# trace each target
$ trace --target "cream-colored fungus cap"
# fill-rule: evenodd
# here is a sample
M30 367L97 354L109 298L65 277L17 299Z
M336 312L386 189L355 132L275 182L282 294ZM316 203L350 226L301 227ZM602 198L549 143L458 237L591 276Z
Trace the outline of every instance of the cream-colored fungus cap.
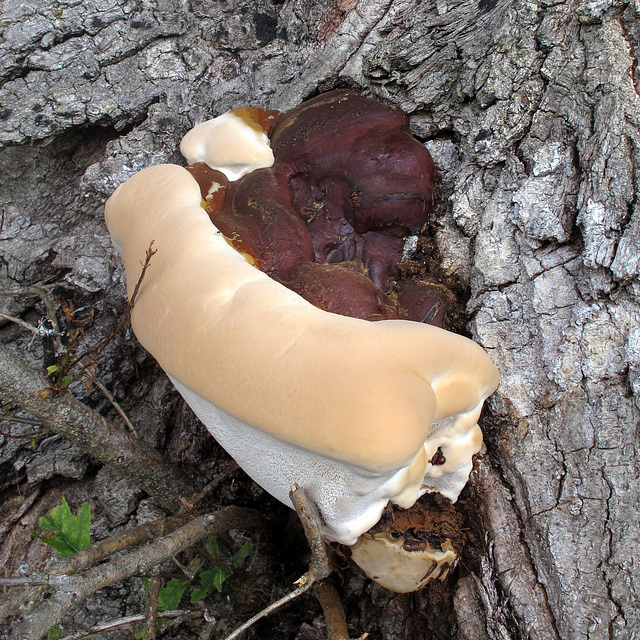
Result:
M106 223L125 264L129 296L133 292L151 241L156 250L139 290L132 313L132 325L140 342L156 359L209 430L256 482L289 506L288 493L294 481L301 485L320 510L326 538L349 545L376 523L389 500L407 509L426 491L440 491L454 502L472 470L472 457L483 444L477 421L484 401L498 386L498 373L483 349L468 339L432 326L401 320L369 322L322 311L249 264L227 241L202 209L200 188L188 171L176 165L159 165L142 170L115 191L106 204ZM447 462L438 466L429 463L439 447Z
M407 593L422 589L430 580L437 579L444 580L457 560L457 555L450 540L446 540L438 549L428 543L424 543L425 549L410 551L403 549L403 538L395 539L389 535L374 535L364 534L351 549L352 559L358 564L368 577L374 580L389 590L400 593Z
M204 122L191 129L183 138L180 145L180 151L189 164L203 162L222 173L232 182L257 169L271 167L274 162L274 157L267 134L261 126L247 114L250 109L237 109L225 113L213 119Z

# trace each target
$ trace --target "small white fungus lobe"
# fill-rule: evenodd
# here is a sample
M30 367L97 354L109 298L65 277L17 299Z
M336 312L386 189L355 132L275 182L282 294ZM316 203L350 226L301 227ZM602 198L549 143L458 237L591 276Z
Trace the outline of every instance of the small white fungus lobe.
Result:
M231 181L235 181L257 169L272 167L274 159L267 134L257 127L251 126L240 117L230 111L222 115L195 126L183 138L180 145L180 151L189 164L206 163L209 167L222 173Z

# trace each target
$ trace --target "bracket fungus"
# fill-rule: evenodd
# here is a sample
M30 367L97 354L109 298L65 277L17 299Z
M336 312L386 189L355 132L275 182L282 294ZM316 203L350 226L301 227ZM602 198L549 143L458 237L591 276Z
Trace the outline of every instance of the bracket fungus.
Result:
M474 455L482 447L482 434L477 424L484 401L498 386L498 373L483 349L467 338L421 322L424 309L408 313L386 287L393 265L400 259L405 236L416 232L428 217L433 189L433 164L424 147L409 135L407 116L400 111L345 90L322 95L285 114L250 108L238 109L192 129L180 146L190 166L158 165L142 170L115 191L105 206L106 223L125 264L129 296L138 280L140 265L152 240L156 251L140 287L132 313L132 324L139 341L154 356L207 429L258 484L288 506L291 485L298 483L318 507L325 538L349 546L367 574L394 591L412 591L431 578L444 575L455 554L447 543L431 551L385 540L370 531L390 503L409 510L425 492L436 492L455 502L472 469ZM391 562L370 561L379 549Z

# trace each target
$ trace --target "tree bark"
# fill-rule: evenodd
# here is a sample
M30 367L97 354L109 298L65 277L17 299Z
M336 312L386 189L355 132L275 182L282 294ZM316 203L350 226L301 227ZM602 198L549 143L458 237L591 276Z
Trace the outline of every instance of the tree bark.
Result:
M0 287L7 289L51 278L62 279L102 305L96 328L106 336L113 309L122 308L122 272L102 222L101 204L114 188L145 165L179 161L178 140L195 123L243 104L285 110L313 94L346 85L395 104L411 114L413 132L430 148L440 175L436 239L443 275L467 292L468 331L488 351L501 372L502 384L489 403L483 423L488 452L475 485L488 542L469 575L462 575L455 600L459 623L422 625L435 637L484 637L585 639L636 638L640 632L640 538L638 534L640 369L640 95L640 4L613 0L432 0L371 0L271 1L155 0L141 4L55 3L44 0L37 9L13 0L2 4L0 55L0 202L5 214L0 239ZM429 596L393 599L368 586L374 605L359 602L357 628L375 637L414 638ZM136 367L136 347L120 345L125 351L106 355L105 374L121 397L130 392L130 379L115 375L124 360ZM3 299L0 311L16 316L30 312L33 302ZM4 339L24 340L5 326Z

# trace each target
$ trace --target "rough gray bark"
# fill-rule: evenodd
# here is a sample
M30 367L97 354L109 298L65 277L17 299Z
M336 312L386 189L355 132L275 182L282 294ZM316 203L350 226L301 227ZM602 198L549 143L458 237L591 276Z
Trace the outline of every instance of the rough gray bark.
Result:
M0 242L0 287L13 289L46 278L64 279L100 308L95 330L106 334L122 304L122 274L101 220L101 203L119 183L149 163L180 162L176 142L194 123L244 104L285 110L317 92L346 84L389 101L411 113L414 132L428 143L441 176L437 241L444 272L468 291L469 332L488 350L503 376L484 423L488 452L477 484L487 533L486 554L460 583L456 601L461 637L597 639L640 637L640 570L638 425L640 405L640 206L640 99L639 95L640 3L611 0L478 0L377 0L267 1L157 0L144 3L41 2L38 9L14 0L4 0L0 28L0 205L6 210ZM123 340L115 344L100 373L118 398L140 398L153 387L152 412L166 405L167 387L155 379L140 351ZM426 608L426 600L394 599L370 587L371 604L358 604L364 629L387 638L418 638L416 606ZM33 300L3 298L0 311L25 318L35 313ZM135 365L143 362L150 387L132 381ZM6 440L3 456L17 455L14 445ZM28 343L11 327L4 337Z

